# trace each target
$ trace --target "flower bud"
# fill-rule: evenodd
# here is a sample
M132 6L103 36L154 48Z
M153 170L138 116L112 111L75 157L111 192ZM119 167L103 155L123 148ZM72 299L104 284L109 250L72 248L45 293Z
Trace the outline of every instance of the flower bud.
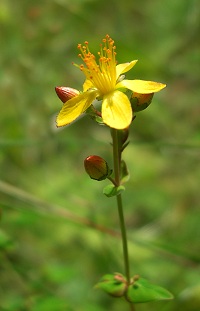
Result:
M142 94L134 92L133 92L130 100L132 105L133 111L138 112L143 110L147 108L150 104L152 100L154 93L146 94Z
M58 96L63 103L67 102L67 101L76 96L79 95L80 92L77 90L72 88L66 87L55 87L55 90Z
M89 175L91 179L96 179L94 180L100 181L105 179L109 176L111 172L106 161L102 158L96 155L90 155L92 156L88 156L84 161L84 166L87 173Z

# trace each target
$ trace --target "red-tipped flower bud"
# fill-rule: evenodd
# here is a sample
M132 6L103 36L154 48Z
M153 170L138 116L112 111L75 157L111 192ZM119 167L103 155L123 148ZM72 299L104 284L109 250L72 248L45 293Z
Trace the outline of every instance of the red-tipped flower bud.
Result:
M138 112L143 110L147 108L150 104L152 100L154 93L146 94L141 94L134 92L133 93L130 100L132 105L133 111Z
M66 87L55 87L55 90L58 96L63 103L67 102L67 101L76 96L79 95L80 92L77 90L72 88Z
M84 161L85 170L90 177L92 179L96 179L94 180L100 181L105 179L109 176L111 172L106 161L102 158L98 156L94 155L90 155L92 156L88 156Z

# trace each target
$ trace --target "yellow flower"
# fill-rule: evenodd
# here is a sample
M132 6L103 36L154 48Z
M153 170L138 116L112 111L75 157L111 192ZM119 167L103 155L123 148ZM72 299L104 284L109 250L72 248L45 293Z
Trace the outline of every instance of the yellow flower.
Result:
M95 99L102 99L102 108L101 110L103 122L112 128L119 129L126 129L130 124L133 117L133 113L130 101L128 97L125 93L127 89L140 94L148 94L158 92L166 86L165 84L150 81L136 80L125 80L121 75L129 71L136 64L137 60L134 60L130 62L116 65L116 48L113 41L108 34L104 39L99 52L98 53L98 62L94 55L90 52L87 41L84 45L79 44L77 48L81 51L79 55L85 64L78 66L84 74L86 78L85 82L83 85L83 92L65 102L57 118L57 127L69 124L77 118L89 108Z

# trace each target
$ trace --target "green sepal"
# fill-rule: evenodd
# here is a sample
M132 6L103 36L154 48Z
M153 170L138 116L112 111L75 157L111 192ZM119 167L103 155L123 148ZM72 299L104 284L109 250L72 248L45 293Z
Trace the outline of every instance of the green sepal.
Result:
M121 185L117 187L115 185L111 184L109 186L108 184L105 188L104 186L103 193L104 194L108 197L111 197L116 196L123 192L125 189L125 187Z
M95 119L96 122L101 125L104 125L103 119L99 116L96 116Z
M98 123L102 125L104 124L103 120L102 120L101 116L98 115L98 111L95 109L93 105L91 105L86 111L87 114L94 120Z
M121 183L124 183L128 181L130 177L129 170L128 172L127 166L124 160L122 160L121 163Z
M95 288L97 288L101 289L108 294L115 297L120 297L124 296L124 294L127 288L127 285L126 280L123 275L119 274L120 273L116 273L114 274L107 274L103 276L100 280L95 286Z
M135 281L129 286L127 291L126 294L126 298L129 302L136 303L143 303L152 301L169 300L173 299L173 295L167 290L159 286L149 283L146 279L140 278L139 279Z

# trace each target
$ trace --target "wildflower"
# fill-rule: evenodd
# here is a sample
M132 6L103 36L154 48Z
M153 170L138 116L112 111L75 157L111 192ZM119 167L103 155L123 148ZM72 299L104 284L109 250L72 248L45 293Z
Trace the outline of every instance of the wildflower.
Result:
M103 122L112 128L119 129L124 129L129 127L133 117L133 113L130 101L128 97L125 93L127 89L140 94L149 94L157 92L164 88L165 84L150 81L136 80L129 80L123 79L123 74L129 71L136 64L137 60L117 65L116 58L116 48L113 41L108 34L104 39L98 54L98 62L89 49L88 43L86 40L85 45L78 44L78 48L80 52L79 56L85 64L77 65L84 74L86 79L83 85L83 92L65 102L57 118L57 126L63 126L72 122L88 109L92 104L95 99L102 99L102 106L101 110Z

